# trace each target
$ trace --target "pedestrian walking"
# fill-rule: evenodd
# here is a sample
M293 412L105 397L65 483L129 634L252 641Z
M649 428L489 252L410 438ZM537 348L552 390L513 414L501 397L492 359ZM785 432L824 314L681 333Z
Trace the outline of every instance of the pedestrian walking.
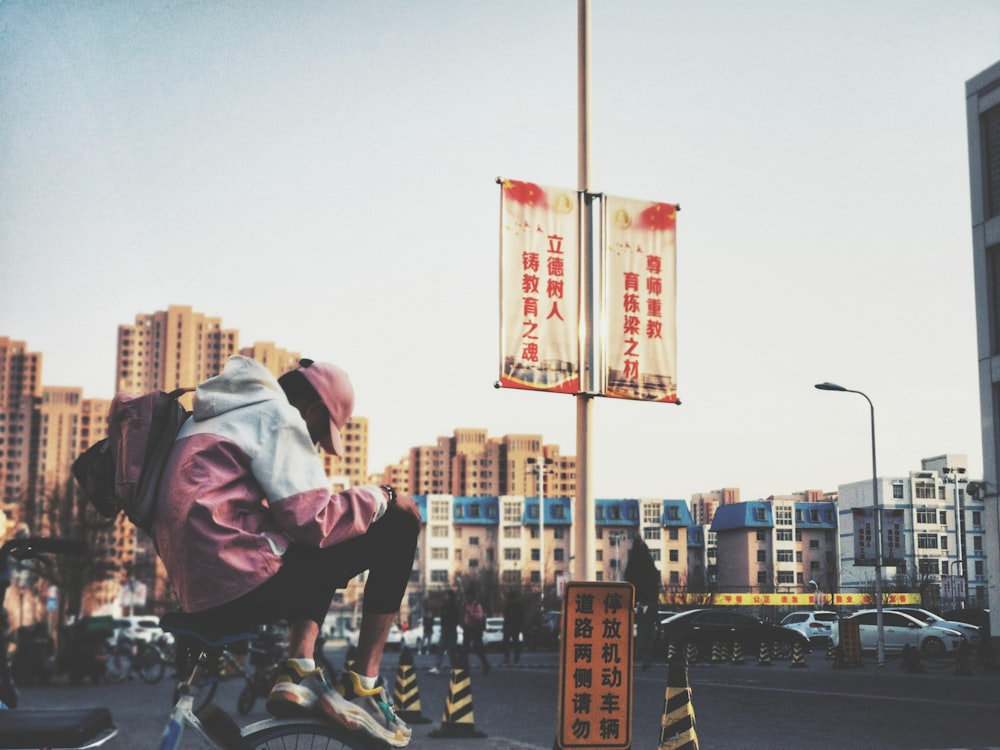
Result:
M633 543L624 573L625 580L635 586L637 606L636 651L636 658L641 664L642 671L648 670L652 655L659 601L660 575L648 547L642 538L637 537Z
M457 631L460 623L461 615L454 590L449 589L445 594L445 598L440 611L440 631L439 648L435 665L430 670L430 674L439 674L446 654L449 659L449 663L452 668L456 665Z
M422 623L422 630L420 647L422 653L430 653L432 646L432 640L434 625L434 614L429 602L425 602Z
M508 591L505 596L503 635L503 665L507 667L510 663L510 653L513 649L514 665L519 665L522 647L521 636L523 630L525 613L523 602L520 597L514 591Z
M483 640L483 635L485 628L485 616L482 606L476 598L475 591L470 588L465 592L465 603L462 614L463 642L463 651L467 660L470 650L474 652L482 662L484 674L488 673L491 667L486 655Z

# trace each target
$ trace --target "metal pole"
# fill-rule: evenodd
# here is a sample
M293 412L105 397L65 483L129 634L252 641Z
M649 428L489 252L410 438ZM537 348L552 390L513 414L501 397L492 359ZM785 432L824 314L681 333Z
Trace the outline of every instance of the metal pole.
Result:
M540 605L544 610L545 563L544 519L544 499L545 495L544 480L545 466L542 458L537 465L539 485L539 529L540 551Z
M573 513L573 579L579 581L595 580L595 565L590 547L596 534L596 526L592 510L594 502L590 479L593 451L590 425L593 412L595 365L593 353L594 329L593 272L593 255L589 200L584 196L584 208L580 234L581 310L580 350L581 354L581 392L577 394L577 484ZM589 68L590 0L578 0L578 190L584 195L589 188Z
M883 605L882 568L883 555L882 550L882 530L881 507L879 497L877 473L875 419L873 403L867 395L859 391L852 391L864 397L869 402L871 429L873 499L875 531L875 552L876 556L875 569L876 622L877 630L877 660L878 666L885 666L885 651Z
M820 390L847 392L860 395L868 402L870 409L873 499L875 547L875 586L877 641L877 662L880 667L885 665L885 650L883 604L882 567L883 559L882 555L881 508L878 489L874 406L870 398L863 392L846 388L836 384L827 382L813 386Z

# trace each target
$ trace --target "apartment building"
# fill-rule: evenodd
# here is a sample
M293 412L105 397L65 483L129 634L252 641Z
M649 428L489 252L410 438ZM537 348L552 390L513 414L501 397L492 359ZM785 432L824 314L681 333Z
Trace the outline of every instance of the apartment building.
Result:
M0 336L0 458L0 504L4 528L11 529L19 522L20 506L28 497L31 474L31 446L32 422L36 400L41 397L42 381L42 354L28 350L27 343Z
M883 580L901 589L921 591L926 605L947 609L965 606L988 606L988 569L986 502L982 496L975 497L968 493L967 456L959 454L947 454L923 459L920 470L910 471L907 476L890 476L864 480L839 486L839 531L841 539L841 586L847 590L859 590L874 585L874 567L856 563L855 523L864 523L864 517L855 515L855 509L873 508L874 486L878 487L884 555L891 547L900 562L883 568Z
M988 571L988 592L990 600L1000 603L1000 505L996 502L1000 489L1000 391L1000 256L1000 61L966 82L966 111L969 149L972 243L976 312L979 383L983 443L984 495L993 500L984 508L984 524L993 532L986 536ZM992 633L1000 633L1000 608L993 606L991 610Z
M786 496L719 506L710 529L716 538L716 585L719 590L769 593L810 591L812 580L824 591L838 590L837 523L836 505L832 503L803 501L794 496Z

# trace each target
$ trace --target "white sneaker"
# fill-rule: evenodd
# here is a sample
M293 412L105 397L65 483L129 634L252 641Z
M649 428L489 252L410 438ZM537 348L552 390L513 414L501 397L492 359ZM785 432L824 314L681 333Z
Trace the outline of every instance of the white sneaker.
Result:
M409 744L412 732L411 728L397 716L384 688L384 682L380 676L376 687L370 690L363 688L358 674L351 671L344 671L335 687L324 695L319 696L317 704L321 712L351 729L359 729L389 745L396 747L404 747Z
M440 674L440 670L436 665L429 670L430 675L431 674L437 675Z

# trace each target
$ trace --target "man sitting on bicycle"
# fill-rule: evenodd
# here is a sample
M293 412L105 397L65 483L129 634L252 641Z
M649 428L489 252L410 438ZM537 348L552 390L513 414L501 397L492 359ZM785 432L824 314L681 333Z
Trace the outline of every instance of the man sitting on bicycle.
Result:
M152 533L183 609L213 621L251 625L285 619L290 623L289 654L268 697L267 708L277 716L316 711L352 729L361 729L393 746L407 746L412 731L394 712L379 671L383 650L408 582L421 523L420 513L410 496L397 496L391 487L361 486L333 494L315 444L336 455L343 456L341 432L353 412L354 390L346 373L334 365L301 360L299 367L275 379L262 364L238 355L228 360L223 373L197 386L193 414L176 438L159 492ZM314 645L335 592L364 570L368 570L355 671L346 671L332 688L313 661Z

